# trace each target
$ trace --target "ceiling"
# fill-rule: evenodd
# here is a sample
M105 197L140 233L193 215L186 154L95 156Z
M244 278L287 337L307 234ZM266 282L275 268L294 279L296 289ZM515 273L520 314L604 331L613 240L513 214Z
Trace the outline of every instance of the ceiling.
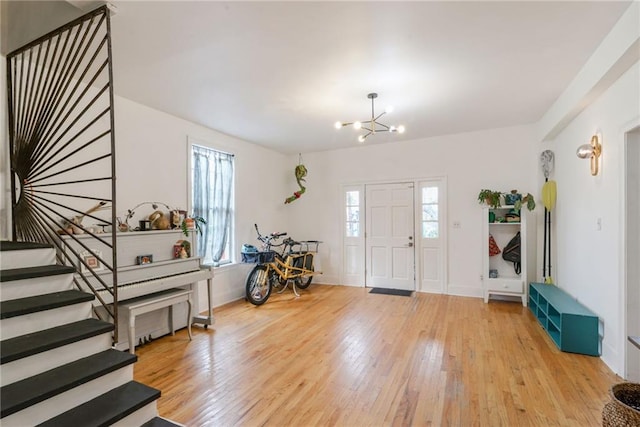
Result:
M365 140L367 145L537 122L575 76L631 2L534 1L470 2L300 2L112 1L118 12L112 19L115 89L117 94L168 113L284 153L310 152L358 146L356 131L350 128L334 129L334 123L369 119L372 111L368 93L377 91L376 114L391 104L395 109L380 120L387 125L405 124L405 134L380 133Z

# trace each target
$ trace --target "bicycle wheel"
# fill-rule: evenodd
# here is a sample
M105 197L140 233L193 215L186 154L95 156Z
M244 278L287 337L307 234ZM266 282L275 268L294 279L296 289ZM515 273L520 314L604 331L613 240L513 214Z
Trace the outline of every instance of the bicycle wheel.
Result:
M301 289L305 289L309 287L312 281L313 277L313 275L311 275L307 277L301 277L297 279L296 286ZM314 270L313 266L309 269L314 272Z
M271 284L267 274L267 266L260 264L254 267L247 276L246 285L246 297L248 301L255 305L261 305L266 302L270 295L271 291Z

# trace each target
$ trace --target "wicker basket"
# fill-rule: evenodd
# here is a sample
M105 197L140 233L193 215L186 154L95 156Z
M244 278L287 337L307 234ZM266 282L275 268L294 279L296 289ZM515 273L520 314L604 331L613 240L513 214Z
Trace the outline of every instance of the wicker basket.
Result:
M640 384L636 383L621 383L613 386L610 392L612 398L611 402L607 403L603 409L603 427L633 427L640 426Z

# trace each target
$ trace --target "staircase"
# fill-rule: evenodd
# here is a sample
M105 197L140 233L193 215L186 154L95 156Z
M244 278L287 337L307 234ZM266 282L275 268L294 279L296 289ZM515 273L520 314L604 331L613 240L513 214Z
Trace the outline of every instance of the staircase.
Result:
M95 296L76 290L72 281L74 271L72 267L55 265L55 249L43 244L1 241L0 247L0 424L4 427L21 426L145 426L180 426L158 416L156 402L161 392L133 380L133 366L138 356L112 349L112 324L92 317L92 305Z

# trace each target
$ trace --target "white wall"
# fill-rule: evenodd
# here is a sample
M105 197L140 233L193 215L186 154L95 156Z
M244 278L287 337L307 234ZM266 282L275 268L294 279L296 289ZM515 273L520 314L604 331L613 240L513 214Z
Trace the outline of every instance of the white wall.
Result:
M494 129L406 142L360 146L349 149L303 154L303 161L308 170L306 194L289 206L291 222L286 230L296 239L316 239L324 241L320 248L320 260L324 274L313 280L325 283L339 283L342 264L342 200L340 186L345 184L392 181L446 176L448 188L448 275L447 293L480 297L482 292L480 277L482 266L481 252L486 246L481 237L481 207L477 201L477 195L482 187L504 191L515 189L537 195L537 158L539 147L532 127L523 126L501 129ZM289 157L290 190L296 190L292 171L298 161L298 155ZM460 223L460 228L451 228L454 221Z
M287 212L282 203L284 199L286 157L278 153L150 108L117 96L115 102L116 155L117 163L117 214L124 217L127 210L144 201L160 201L172 207L188 208L187 138L190 136L207 143L211 147L235 154L236 177L235 188L236 213L235 222L237 246L235 250L238 257L242 243L256 243L256 235L252 224L257 223L265 230L285 229L287 222ZM214 299L215 306L240 298L244 295L244 279L249 265L239 265L215 269ZM150 213L153 209L149 206L136 213L134 220Z
M624 286L623 267L624 169L624 132L637 125L640 118L640 63L636 63L595 102L586 109L561 132L549 146L555 153L555 178L558 184L558 196L554 219L554 230L557 249L554 278L557 285L564 289L596 313L604 323L604 334L602 358L617 373L623 373L622 357L624 338L624 326L620 311ZM590 175L589 162L578 158L575 153L578 146L589 142L592 135L597 131L601 132L603 140L603 150L600 176L594 177ZM597 219L601 219L602 229L597 229Z

